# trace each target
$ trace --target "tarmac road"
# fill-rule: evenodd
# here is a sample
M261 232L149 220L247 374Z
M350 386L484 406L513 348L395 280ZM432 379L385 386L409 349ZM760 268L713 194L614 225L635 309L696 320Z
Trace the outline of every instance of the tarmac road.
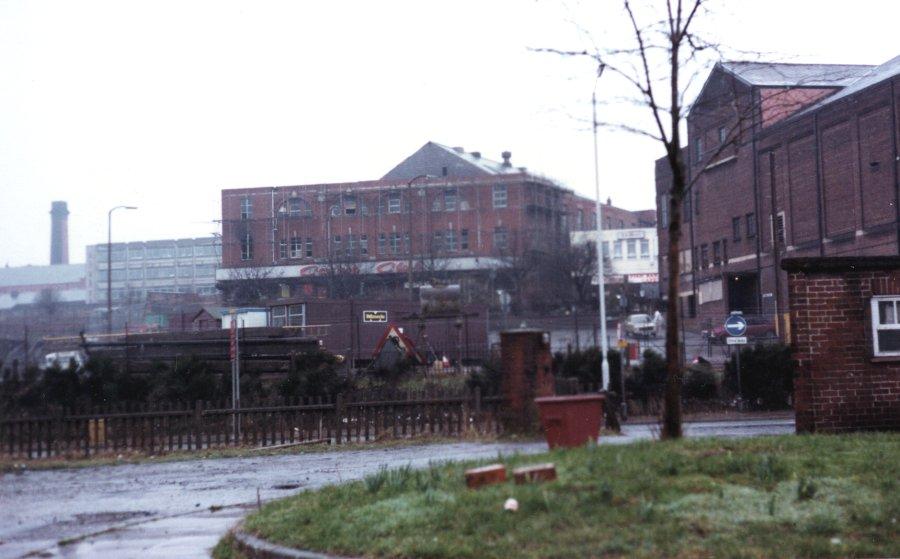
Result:
M545 443L461 443L287 455L143 464L5 474L0 477L0 558L24 557L109 558L204 558L222 535L261 500L266 501L324 485L362 478L382 466L394 467L409 464L420 468L432 461L490 458L502 454L542 452L546 447ZM686 435L693 437L723 436L738 437L794 433L793 419L686 423ZM625 425L623 437L602 437L601 443L620 444L653 437L655 430L651 425Z

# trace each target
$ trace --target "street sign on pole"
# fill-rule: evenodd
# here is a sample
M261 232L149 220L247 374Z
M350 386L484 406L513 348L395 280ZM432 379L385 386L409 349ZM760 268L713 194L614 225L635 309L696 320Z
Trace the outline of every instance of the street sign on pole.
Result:
M724 325L725 330L729 336L740 337L745 334L747 327L747 323L741 314L734 312L726 318Z
M744 345L748 343L748 340L746 336L728 336L726 340L727 345Z

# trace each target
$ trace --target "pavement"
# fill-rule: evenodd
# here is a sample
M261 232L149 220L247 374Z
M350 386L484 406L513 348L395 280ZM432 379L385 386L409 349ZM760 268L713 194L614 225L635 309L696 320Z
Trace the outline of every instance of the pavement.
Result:
M34 557L93 558L207 558L211 549L224 534L259 503L283 497L305 490L362 478L383 466L392 467L407 465L422 467L433 461L481 459L517 453L538 453L547 449L544 442L507 442L487 443L463 442L442 444L272 456L152 463L3 474L0 478L0 558ZM742 437L794 433L793 419L768 419L687 423L684 428L688 437ZM658 430L653 424L624 425L622 437L601 437L601 444L622 444L656 437Z

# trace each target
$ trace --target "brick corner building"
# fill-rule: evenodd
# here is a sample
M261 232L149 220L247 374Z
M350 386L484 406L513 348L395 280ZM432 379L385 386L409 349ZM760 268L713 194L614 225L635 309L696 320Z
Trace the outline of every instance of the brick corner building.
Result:
M790 339L786 314L787 281L779 263L784 259L802 257L874 256L898 254L900 235L898 216L898 139L900 132L900 55L878 66L741 62L717 63L691 108L687 121L688 144L684 149L690 187L683 202L683 224L680 251L679 303L689 328L707 328L735 309L768 321L783 340ZM659 246L667 245L667 212L672 179L663 159L656 164ZM660 280L666 283L665 249L660 251Z
M790 258L780 263L786 272L793 353L798 365L795 388L796 432L838 432L856 430L900 430L900 294L900 256L866 257Z

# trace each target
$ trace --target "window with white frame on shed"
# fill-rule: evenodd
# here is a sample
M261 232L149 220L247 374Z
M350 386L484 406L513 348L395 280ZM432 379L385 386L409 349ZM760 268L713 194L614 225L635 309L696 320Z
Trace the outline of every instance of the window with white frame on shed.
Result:
M871 300L871 310L873 337L874 356L900 356L900 320L898 320L898 311L900 311L900 296L891 296L889 297L876 297Z

